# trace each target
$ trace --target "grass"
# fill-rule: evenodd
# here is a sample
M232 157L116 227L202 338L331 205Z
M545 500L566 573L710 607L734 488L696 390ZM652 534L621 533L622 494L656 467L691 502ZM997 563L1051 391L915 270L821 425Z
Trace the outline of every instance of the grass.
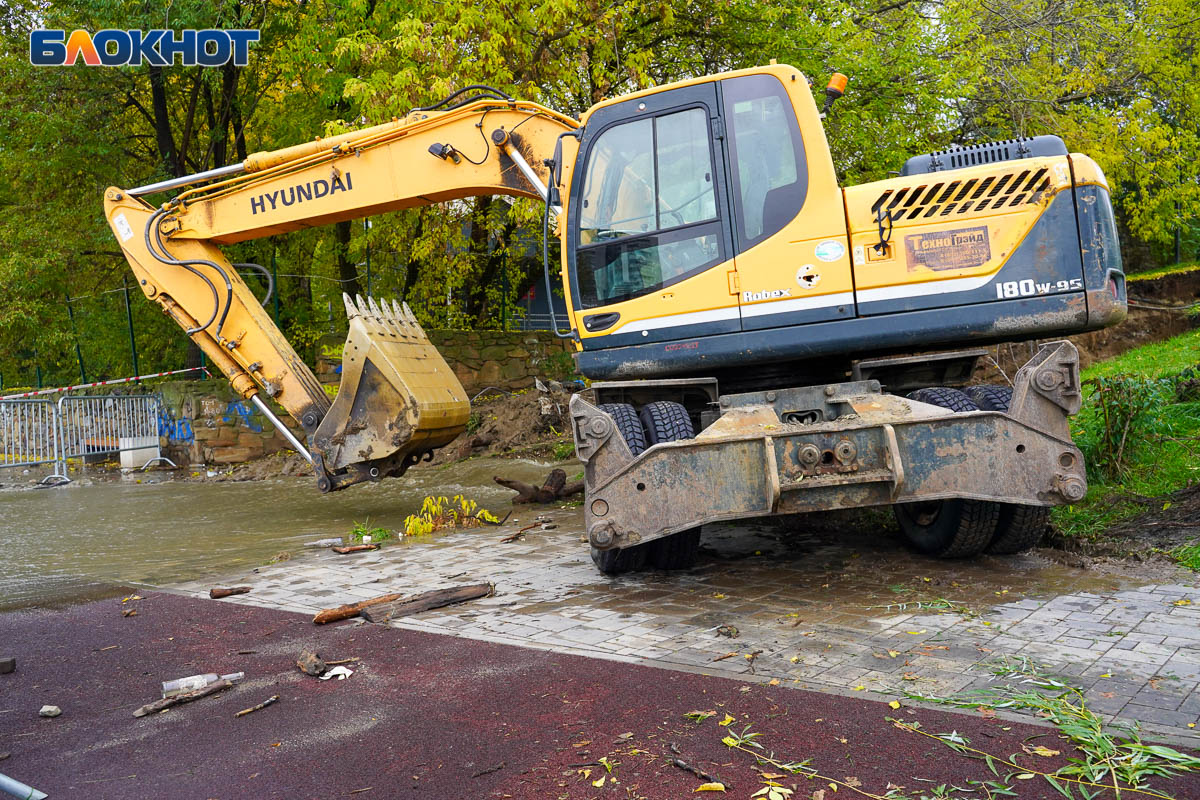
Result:
M1194 271L1200 270L1200 262L1188 262L1174 265L1170 265L1155 269L1131 274L1126 276L1127 283L1131 283L1148 280L1152 280L1172 274L1193 272Z
M394 531L381 526L371 526L369 519L363 522L354 522L349 534L350 539L361 542L366 536L370 536L373 544L385 540L394 538Z
M1091 467L1095 467L1095 457L1103 421L1097 395L1097 385L1103 381L1120 381L1123 375L1160 383L1151 388L1161 396L1146 417L1144 426L1134 430L1122 456L1118 478L1089 473L1089 491L1084 500L1074 505L1055 509L1051 517L1056 530L1065 537L1086 540L1098 540L1110 526L1154 507L1145 501L1185 488L1200 477L1200 402L1178 402L1162 393L1172 385L1172 377L1200 364L1200 329L1163 341L1139 347L1113 359L1093 365L1083 372L1085 402L1081 413L1071 420L1072 434L1085 454L1093 456Z
M1200 540L1189 545L1177 548L1174 550L1170 551L1170 555L1180 564L1194 571L1200 571Z

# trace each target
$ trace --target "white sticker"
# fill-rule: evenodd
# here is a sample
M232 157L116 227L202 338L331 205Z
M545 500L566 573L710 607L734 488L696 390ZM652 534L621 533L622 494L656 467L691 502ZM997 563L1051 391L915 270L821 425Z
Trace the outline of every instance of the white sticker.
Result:
M842 258L845 253L845 247L840 241L834 240L826 240L819 243L815 248L814 252L816 257L820 260L826 262L833 262Z
M805 264L798 269L795 278L798 285L804 289L813 289L819 282L821 277L813 264Z
M133 237L134 233L124 213L119 213L113 217L113 223L122 241L127 241Z
M1063 164L1056 164L1055 169L1058 183L1066 183L1068 180L1068 174L1067 165Z
M854 246L854 263L857 265L861 265L865 264L865 249L863 245Z

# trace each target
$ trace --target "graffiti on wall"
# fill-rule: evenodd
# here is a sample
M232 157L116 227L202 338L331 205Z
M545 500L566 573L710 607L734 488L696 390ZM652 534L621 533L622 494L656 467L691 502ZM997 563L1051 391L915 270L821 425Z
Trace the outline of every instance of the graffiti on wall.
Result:
M174 444L191 444L194 440L194 434L190 419L176 419L170 410L160 405L158 420L158 436L167 438L168 442Z
M263 429L262 425L254 419L252 410L241 400L229 401L223 420L227 424L237 425L240 421L246 428L255 433L261 433Z

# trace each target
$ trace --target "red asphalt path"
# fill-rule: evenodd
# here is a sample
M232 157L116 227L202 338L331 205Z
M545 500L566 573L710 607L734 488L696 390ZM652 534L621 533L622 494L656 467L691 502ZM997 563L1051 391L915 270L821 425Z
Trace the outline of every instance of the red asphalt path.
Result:
M303 615L150 592L137 601L105 600L62 609L0 615L0 655L17 657L17 672L0 676L0 754L0 771L58 798L186 798L232 800L243 798L621 798L748 797L763 786L752 759L720 743L727 729L716 725L727 713L736 719L730 730L752 725L767 749L792 762L811 758L810 766L835 779L855 778L869 791L883 795L890 781L919 796L938 784L991 777L983 762L965 759L934 740L894 728L885 717L919 720L929 732L957 731L996 756L1019 753L1024 740L1066 752L1062 758L1021 757L1027 766L1058 767L1071 749L1051 729L981 717L906 707L894 712L886 703L350 622L317 628ZM158 697L159 681L199 673L238 671L248 676L232 690L144 718L133 718L132 710ZM329 659L360 657L346 681L321 681L299 673L293 662L307 648ZM671 765L673 743L685 760L733 785L727 794L692 794L703 781ZM826 800L859 797L844 787L835 795L824 783L788 776L799 800L824 787ZM1157 785L1181 798L1200 798L1200 775ZM1015 781L1023 799L1060 797L1041 780ZM234 712L280 694L278 704L238 719ZM719 712L698 726L683 717L692 709ZM43 703L62 707L60 718L39 718ZM603 757L617 766L610 776L602 766L584 766ZM123 618L120 610L133 606L138 615Z

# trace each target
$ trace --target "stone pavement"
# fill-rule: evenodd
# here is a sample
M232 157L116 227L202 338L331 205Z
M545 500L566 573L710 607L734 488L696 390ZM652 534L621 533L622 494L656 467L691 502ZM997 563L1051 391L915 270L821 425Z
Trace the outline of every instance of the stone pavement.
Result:
M532 531L511 545L498 542L526 522L431 536L389 545L374 553L340 556L327 551L311 552L243 574L176 585L171 590L203 596L212 585L251 584L252 593L223 600L307 613L392 592L419 592L454 584L492 581L497 587L493 597L392 622L397 627L837 692L864 692L893 697L908 692L940 697L984 688L996 679L989 666L1000 660L1037 662L1084 690L1091 708L1119 722L1138 722L1144 730L1195 741L1200 709L1200 576L1168 565L1124 563L1085 570L1063 566L1039 554L940 563L909 552L890 536L874 532L885 517L868 515L851 523L836 515L706 526L699 565L685 573L651 572L608 578L594 569L582 538L582 512L575 508L543 512L558 528ZM537 510L519 508L515 515L532 522Z

